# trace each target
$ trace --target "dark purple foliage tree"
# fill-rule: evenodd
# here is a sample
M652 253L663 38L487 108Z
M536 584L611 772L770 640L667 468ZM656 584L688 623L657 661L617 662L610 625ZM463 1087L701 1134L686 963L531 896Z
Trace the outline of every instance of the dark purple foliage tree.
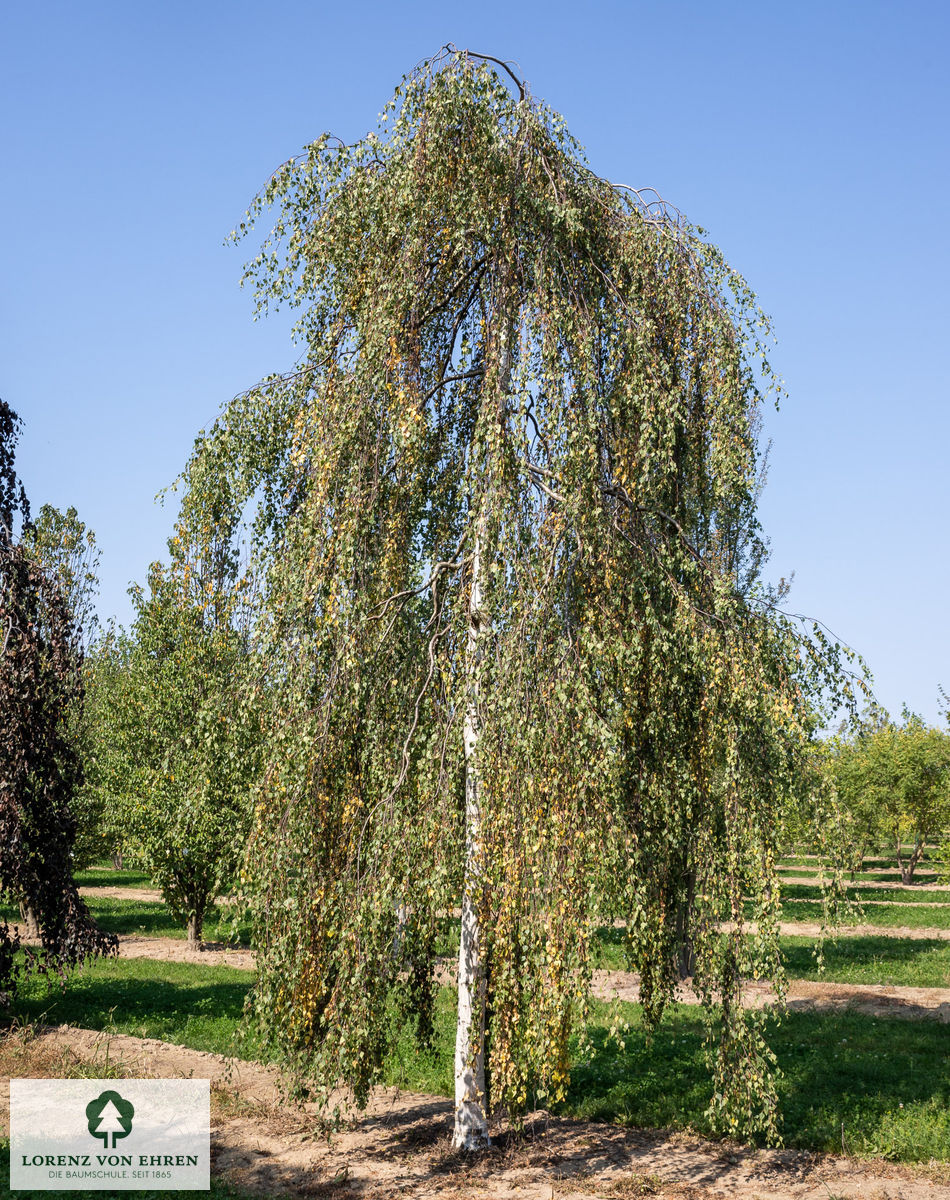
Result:
M79 895L71 874L71 853L77 828L70 804L81 777L80 762L68 734L68 707L82 701L82 647L68 605L56 580L35 561L14 537L14 518L28 524L29 509L24 489L14 470L14 453L20 422L6 403L0 399L0 890L36 920L43 950L27 949L27 963L38 969L63 972L89 955L115 952L116 938L99 930ZM16 980L19 937L5 921L0 924L0 1001L9 1002Z

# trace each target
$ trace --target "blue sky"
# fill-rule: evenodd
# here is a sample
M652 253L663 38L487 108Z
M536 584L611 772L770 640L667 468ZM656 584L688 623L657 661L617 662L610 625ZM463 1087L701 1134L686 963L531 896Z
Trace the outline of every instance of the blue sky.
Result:
M97 533L103 556L100 613L130 621L127 586L163 553L175 511L153 500L181 469L196 434L232 395L295 359L285 320L251 323L251 296L238 287L242 262L253 246L224 246L224 239L273 168L325 129L353 140L369 130L402 74L446 42L518 61L534 92L564 114L597 172L620 183L654 187L705 229L755 289L778 334L774 360L790 395L765 424L774 449L760 514L772 543L771 577L796 575L789 606L820 618L868 659L879 699L896 714L903 701L935 722L941 713L936 685L950 686L945 461L950 450L948 155L950 6L936 2L675 2L335 3L237 0L37 3L0 11L0 140L4 178L0 207L5 269L0 304L0 393L25 421L18 462L33 503L73 504Z

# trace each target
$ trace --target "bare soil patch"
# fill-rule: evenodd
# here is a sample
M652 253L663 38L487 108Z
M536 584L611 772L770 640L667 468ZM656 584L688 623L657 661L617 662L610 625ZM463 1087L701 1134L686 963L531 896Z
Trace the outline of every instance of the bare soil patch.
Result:
M875 899L868 899L862 896L860 902L861 907L872 906L893 907L904 902L899 900ZM915 909L926 909L935 908L939 909L950 908L950 901L916 901L912 902ZM819 898L810 898L794 897L794 903L799 904L819 906L822 902Z
M116 886L96 886L83 886L78 889L81 896L86 896L91 898L157 902L162 901L162 894L159 889L151 888Z
M147 1039L60 1027L39 1032L21 1031L0 1040L0 1071L8 1075L56 1075L105 1064L128 1075L209 1078L213 1087L212 1148L214 1169L237 1186L263 1195L393 1200L397 1197L450 1197L462 1200L621 1200L643 1197L697 1199L727 1196L742 1200L950 1200L950 1176L943 1164L915 1170L887 1163L782 1150L762 1151L662 1130L632 1130L532 1113L521 1135L500 1124L494 1131L494 1147L477 1158L450 1149L451 1103L443 1098L378 1089L366 1112L332 1133L312 1105L293 1105L282 1096L277 1074L269 1069ZM0 1119L7 1127L6 1089L1 1089Z
M184 939L142 936L119 936L119 956L129 958L145 958L169 961L192 963L211 966L226 966L249 970L256 970L256 959L254 951L244 947L234 946L218 942L203 942L193 947Z
M880 926L865 922L861 923L834 927L822 926L820 922L779 922L779 932L784 935L811 937L817 939L822 936L829 937L865 936L920 940L950 940L950 929L930 927ZM721 928L728 931L734 926L730 923L724 923ZM750 931L755 928L755 924L750 922L746 926Z

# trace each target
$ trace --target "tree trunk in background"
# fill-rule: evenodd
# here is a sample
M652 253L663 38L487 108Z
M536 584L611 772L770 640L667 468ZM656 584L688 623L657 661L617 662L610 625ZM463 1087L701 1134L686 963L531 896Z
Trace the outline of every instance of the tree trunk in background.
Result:
M187 939L190 946L194 946L200 943L203 924L203 915L194 910L188 915L187 926Z
M21 902L19 906L20 913L25 932L25 938L35 940L40 938L40 928L36 913L33 907L25 902Z
M687 894L677 906L676 925L676 933L678 952L678 973L681 980L691 979L695 972L695 949L692 932L689 926L689 916L693 906L695 890L695 871L690 871L688 877Z
M924 841L915 842L915 847L909 859L905 861L902 854L900 841L898 841L897 850L897 860L901 872L902 884L907 885L913 884L914 872L923 854Z

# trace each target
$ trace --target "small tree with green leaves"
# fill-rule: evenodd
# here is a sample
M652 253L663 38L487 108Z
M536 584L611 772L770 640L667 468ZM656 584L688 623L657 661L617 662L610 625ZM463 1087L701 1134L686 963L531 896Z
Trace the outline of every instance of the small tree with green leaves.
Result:
M152 564L147 590L133 590L137 613L128 644L116 650L123 659L105 665L111 673L102 696L101 717L114 744L103 760L98 782L113 798L121 844L129 858L151 874L173 915L186 926L190 942L200 941L203 923L218 894L232 886L235 868L243 855L249 818L249 793L260 748L246 691L240 686L247 669L247 640L235 625L237 597L228 587L234 572L229 556L217 554L213 545L180 524L170 544L170 565Z
M110 622L88 651L84 665L85 698L83 723L85 779L83 797L88 810L95 814L91 851L91 858L108 856L116 869L122 869L128 835L125 814L130 798L136 795L134 781L138 763L129 759L135 745L132 709L136 707L131 669L135 645L127 634Z
M750 291L713 246L663 202L593 175L557 113L535 100L505 65L450 50L408 76L384 111L380 129L352 146L325 135L274 174L239 233L276 205L275 230L248 268L262 310L285 301L300 308L301 363L232 402L191 460L189 502L197 512L235 513L253 505L262 603L256 634L269 703L267 761L247 863L261 945L256 1007L264 1032L291 1063L328 1087L344 1079L362 1103L387 1050L387 1004L397 995L425 1028L432 998L432 948L445 913L460 909L455 1145L473 1149L487 1141L489 1112L565 1095L570 1035L585 1022L594 926L621 916L649 1021L657 1021L686 969L710 1014L714 1118L724 1129L776 1127L762 1019L739 1002L743 976L780 980L776 840L785 808L810 792L811 696L848 692L839 647L805 637L755 578L763 551L755 516L757 411L770 376L759 339L767 327Z
M22 543L27 552L55 576L78 631L84 649L88 650L100 627L94 605L99 586L98 568L101 557L94 532L79 518L76 508L71 506L65 512L45 503L23 528Z
M927 725L920 716L905 709L898 725L880 710L871 711L852 738L838 740L831 757L833 774L840 800L865 838L892 847L904 884L912 884L916 869L926 849L940 840L950 826L950 733Z

